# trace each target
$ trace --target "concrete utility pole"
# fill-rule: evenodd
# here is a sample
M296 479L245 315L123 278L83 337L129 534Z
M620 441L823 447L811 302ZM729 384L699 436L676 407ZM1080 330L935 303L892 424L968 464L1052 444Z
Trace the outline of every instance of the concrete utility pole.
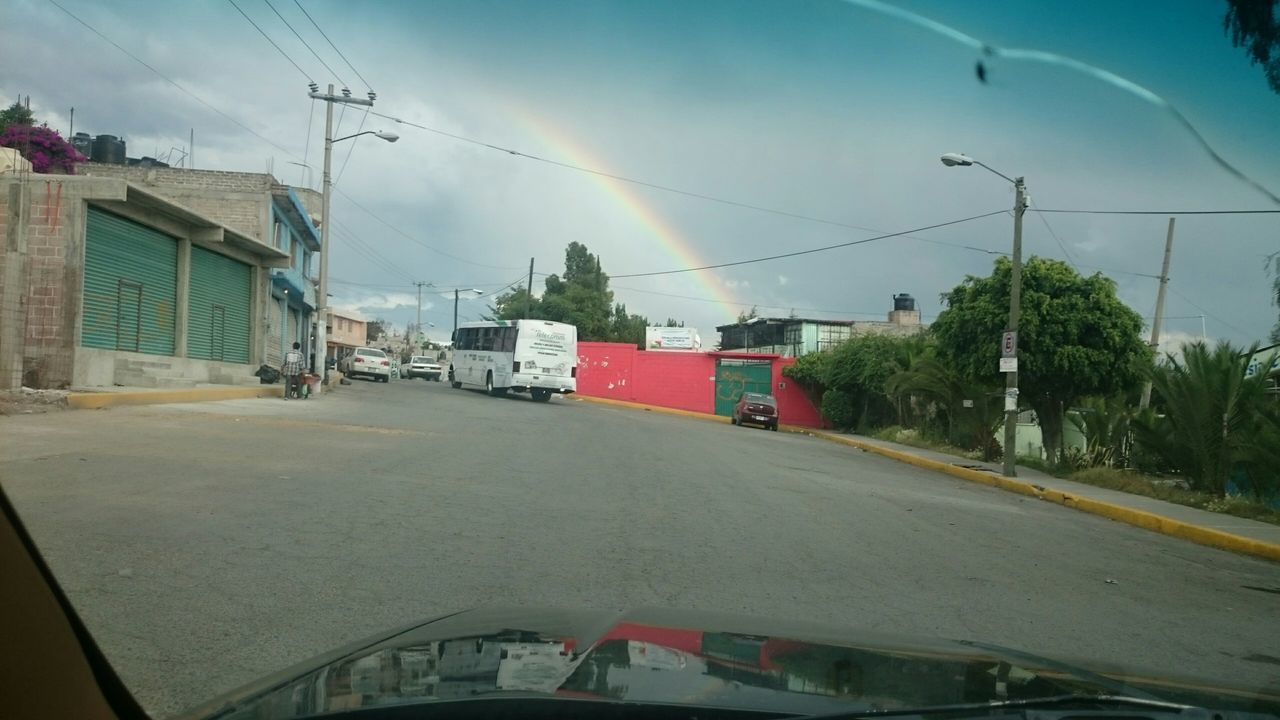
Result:
M1012 261L1010 306L1008 331L1013 337L1012 357L1017 361L1017 335L1020 317L1020 300L1022 285L1022 227L1026 204L1026 190L1024 178L1020 176L1015 179L1014 235ZM1006 373L1005 427L1004 431L1003 474L1007 477L1016 477L1016 439L1019 389L1018 382L1018 373L1016 369Z
M532 295L532 281L534 269L534 258L531 257L529 269L528 282L526 289L526 301L524 315L524 319L529 319L531 311Z
M1150 346L1154 353L1158 352L1166 292L1168 283L1175 223L1175 218L1170 216L1168 224L1167 233L1156 303L1155 314L1153 319ZM1144 385L1140 401L1139 409L1144 409L1149 406L1152 389L1152 384L1149 379Z
M422 323L421 318L422 286L431 284L423 281L418 281L414 283L417 288L417 315L415 327L415 348L418 344L418 338L421 334Z
M318 371L323 378L327 371L328 259L329 252L331 191L331 165L333 140L333 108L335 103L368 106L372 106L376 96L370 91L368 99L350 97L350 91L345 89L342 95L334 95L334 85L330 82L326 93L320 93L318 86L312 83L309 98L326 101L326 114L321 218L321 241L318 286L316 305L317 318L316 347L314 351L319 353Z

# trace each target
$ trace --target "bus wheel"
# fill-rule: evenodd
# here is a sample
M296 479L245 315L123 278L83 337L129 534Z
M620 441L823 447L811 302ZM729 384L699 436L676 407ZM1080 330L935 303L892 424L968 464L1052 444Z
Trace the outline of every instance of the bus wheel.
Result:
M545 402L549 401L552 395L551 391L547 389L537 388L531 389L532 399L537 402Z
M486 377L486 390L489 395L493 397L500 397L506 394L506 388L495 388L493 384L493 378L491 370Z

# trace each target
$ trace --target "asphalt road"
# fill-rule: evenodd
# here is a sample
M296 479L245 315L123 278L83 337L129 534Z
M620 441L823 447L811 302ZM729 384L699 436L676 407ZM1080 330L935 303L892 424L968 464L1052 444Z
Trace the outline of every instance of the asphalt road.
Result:
M311 401L251 400L0 417L0 479L89 627L145 706L162 716L341 643L427 616L474 606L521 605L578 607L671 606L833 622L883 631L980 640L1053 655L1276 687L1280 673L1280 565L1213 550L1057 506L953 479L806 436L735 427L560 398L541 405L522 397L498 399L425 381L361 382Z

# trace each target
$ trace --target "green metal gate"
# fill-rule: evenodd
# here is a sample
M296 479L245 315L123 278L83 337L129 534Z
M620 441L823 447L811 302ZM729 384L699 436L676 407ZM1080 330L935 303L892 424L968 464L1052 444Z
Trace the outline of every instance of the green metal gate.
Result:
M193 247L191 256L190 287L188 306L188 357L248 364L250 353L252 273L249 265L202 248Z
M175 348L176 281L178 242L172 237L90 206L87 217L84 280L80 345L88 347L173 356Z
M730 416L735 405L744 392L771 393L771 383L772 363L768 360L735 360L726 359L717 361L715 380L715 414L723 416Z

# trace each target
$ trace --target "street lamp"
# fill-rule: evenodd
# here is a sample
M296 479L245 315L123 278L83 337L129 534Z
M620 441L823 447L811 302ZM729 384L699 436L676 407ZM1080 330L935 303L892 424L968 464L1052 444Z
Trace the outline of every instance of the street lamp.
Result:
M1024 177L1012 178L974 159L960 153L946 153L939 158L946 167L980 166L1014 185L1015 189L1014 222L1010 307L1006 338L1002 343L1002 357L1013 359L1013 368L1006 373L1003 475L1007 477L1016 477L1016 434L1018 407L1017 334L1019 328L1022 263L1022 222L1027 203Z
M453 332L450 341L456 344L456 335L458 320L458 305L460 292L472 293L477 296L483 295L483 291L475 288L465 289L453 289L454 299L453 326Z
M319 92L318 86L313 83L310 87L309 98L326 101L325 150L324 154L321 221L321 241L317 307L318 320L316 345L322 357L321 367L327 367L328 259L330 228L330 214L332 182L331 177L332 148L334 143L369 133L389 142L395 142L399 137L393 133L374 131L366 131L333 140L333 108L335 103L350 105L372 106L376 95L370 91L367 99L354 97L345 88L342 94L335 96L333 83L329 83L326 94Z

